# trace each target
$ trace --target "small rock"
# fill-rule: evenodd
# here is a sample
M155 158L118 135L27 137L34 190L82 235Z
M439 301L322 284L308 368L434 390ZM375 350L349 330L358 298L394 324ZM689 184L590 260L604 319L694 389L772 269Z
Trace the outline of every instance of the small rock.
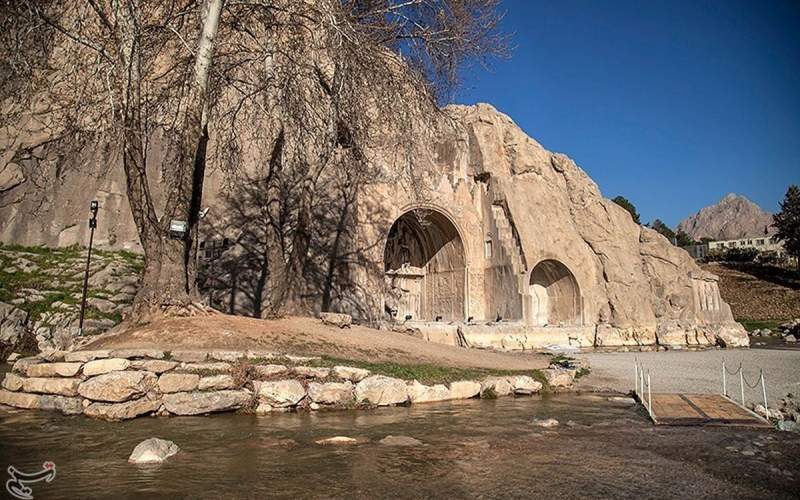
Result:
M355 383L359 382L370 375L371 373L369 370L352 367L344 366L335 366L332 371L334 376L346 380L348 380Z
M9 363L13 363L19 359L20 359L21 355L21 354L14 352L13 352L7 357L6 361Z
M406 436L396 436L388 435L379 441L380 444L388 446L399 446L403 447L410 446L421 446L424 444L422 442L414 438Z
M107 359L100 359L87 362L83 367L83 375L90 376L98 375L114 371L121 371L126 369L131 365L130 361L124 358L111 358Z
M559 424L558 420L551 418L545 419L534 419L532 423L537 426L547 428L558 426Z
M636 400L632 398L628 397L613 396L608 398L608 401L616 403L624 404L629 405L636 405Z
M349 328L352 323L352 317L349 315L336 313L324 312L320 314L320 318L323 324L334 326L341 328Z
M293 367L291 371L294 375L299 377L308 378L312 378L323 379L328 377L330 373L330 369L326 368L319 368L303 366Z
M256 378L267 378L275 376L287 374L290 370L284 365L277 365L271 364L269 365L257 365L252 367L253 372Z
M354 445L363 443L367 441L366 439L353 438L342 436L337 436L318 440L315 441L316 444L325 446L334 445Z
M159 463L163 462L168 458L178 453L179 448L174 442L157 438L151 438L142 442L135 447L128 460L131 463L143 464L152 463Z
M205 390L217 390L234 389L236 385L232 376L223 374L214 376L202 377L199 382L198 389L202 391Z
M784 341L787 343L796 343L797 341L795 335L789 334L784 337Z

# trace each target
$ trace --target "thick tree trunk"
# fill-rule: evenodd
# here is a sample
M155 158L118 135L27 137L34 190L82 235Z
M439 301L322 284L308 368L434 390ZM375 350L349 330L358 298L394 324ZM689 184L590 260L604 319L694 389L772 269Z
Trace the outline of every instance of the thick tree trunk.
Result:
M138 99L128 102L128 109L134 126L126 126L126 158L125 169L133 214L145 252L145 270L141 287L134 300L131 318L135 321L146 321L156 314L193 314L200 309L196 281L195 241L201 206L208 137L208 110L207 95L214 43L224 0L207 0L203 14L202 26L195 63L193 79L189 86L182 119L179 123L176 160L169 172L170 183L167 187L165 207L161 217L157 219L147 184L139 114L140 103ZM177 237L170 234L170 223L174 220L185 221L188 226L187 232ZM128 71L128 87L138 90L140 83L139 76ZM135 50L125 60L127 67L136 67L138 60Z

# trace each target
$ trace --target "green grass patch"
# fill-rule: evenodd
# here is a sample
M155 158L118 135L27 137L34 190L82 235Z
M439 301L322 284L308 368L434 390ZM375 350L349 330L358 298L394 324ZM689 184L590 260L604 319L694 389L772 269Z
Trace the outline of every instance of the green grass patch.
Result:
M457 381L466 380L474 380L478 381L491 376L501 376L524 375L530 376L547 387L546 379L540 370L503 370L480 368L461 368L430 364L403 364L387 362L367 362L323 356L321 360L317 360L299 363L304 366L329 367L340 365L366 369L373 373L405 380L417 380L421 383L429 385L434 384L446 384Z
M761 329L769 329L775 331L779 325L789 321L788 319L774 320L758 320L740 319L735 320L742 324L747 331L750 332Z

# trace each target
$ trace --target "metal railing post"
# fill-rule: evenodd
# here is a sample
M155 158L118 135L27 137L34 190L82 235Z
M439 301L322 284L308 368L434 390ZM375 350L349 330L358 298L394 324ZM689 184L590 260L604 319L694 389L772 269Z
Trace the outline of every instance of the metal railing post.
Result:
M652 419L652 401L651 386L651 382L650 373L648 369L647 375L648 395L648 412Z
M761 386L762 388L762 393L764 401L765 415L766 418L769 419L769 415L767 395L766 390L763 370L762 368L760 371Z
M723 395L727 396L726 372L726 370L725 361L723 357L722 364L722 375Z
M634 389L634 393L638 392L639 378L639 374L638 363L635 359L635 378Z
M741 402L742 406L745 406L744 393L744 382L743 371L741 363L740 364L739 370L740 380L740 390Z

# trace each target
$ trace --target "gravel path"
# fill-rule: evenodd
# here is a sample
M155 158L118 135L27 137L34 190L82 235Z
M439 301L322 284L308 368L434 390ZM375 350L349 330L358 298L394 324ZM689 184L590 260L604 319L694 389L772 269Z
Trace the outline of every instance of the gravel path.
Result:
M632 353L582 353L579 357L588 360L592 373L580 381L580 388L608 388L626 393L633 388L634 360L639 358L645 369L649 369L654 392L681 393L720 393L722 388L721 362L725 359L728 370L733 371L742 363L745 376L752 385L758 380L758 368L764 368L768 399L771 406L788 393L800 394L800 350L737 349L733 350L681 351ZM728 377L728 392L738 400L739 380L738 375ZM745 397L747 401L762 401L761 388L751 389L745 387Z

